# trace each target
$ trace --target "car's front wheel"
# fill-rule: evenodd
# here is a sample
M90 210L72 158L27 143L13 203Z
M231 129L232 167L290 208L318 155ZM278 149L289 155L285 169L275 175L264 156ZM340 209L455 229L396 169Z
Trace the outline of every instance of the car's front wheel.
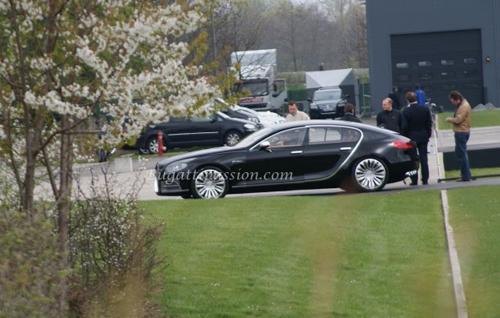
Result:
M350 185L352 185L349 190L353 190L367 192L377 191L382 189L387 182L388 176L388 171L386 166L383 161L377 158L365 158L360 160L353 166L352 173L352 181Z
M223 198L226 194L229 187L228 182L225 176L223 171L218 168L214 167L207 167L197 172L192 181L191 190L194 198L209 199L214 199Z
M242 137L241 133L240 133L237 131L232 130L225 134L224 143L229 146L234 146L239 143Z

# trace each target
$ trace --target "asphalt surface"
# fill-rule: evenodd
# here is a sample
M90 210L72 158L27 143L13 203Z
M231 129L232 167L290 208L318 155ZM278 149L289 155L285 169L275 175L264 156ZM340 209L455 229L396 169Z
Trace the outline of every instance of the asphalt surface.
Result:
M120 194L135 192L139 200L159 200L180 199L180 197L171 197L157 196L154 192L153 187L154 171L152 170L158 161L165 157L151 156L141 159L134 158L130 156L123 156L105 164L87 164L76 167L75 171L76 179L75 186L84 193L88 193L91 185L100 185L104 184L102 176L104 170L111 176L114 192ZM378 195L393 192L453 189L459 188L500 185L500 177L480 178L470 182L461 182L451 181L438 183L438 179L443 177L444 170L442 166L441 152L451 146L454 142L449 131L438 131L429 145L429 162L431 178L428 185L411 186L402 182L387 185L384 190L373 194ZM299 196L351 195L339 189L320 189L316 190L305 190L283 191L227 195L228 198L241 197L246 197ZM479 146L487 143L491 144L493 134L497 136L500 132L500 126L490 128L480 128L473 131L469 147Z

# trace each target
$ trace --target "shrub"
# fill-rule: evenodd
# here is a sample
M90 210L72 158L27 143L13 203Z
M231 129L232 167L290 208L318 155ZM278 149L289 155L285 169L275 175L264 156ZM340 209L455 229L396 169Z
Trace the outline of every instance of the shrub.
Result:
M157 315L156 306L149 301L151 293L160 286L154 285L153 272L162 263L156 254L156 243L161 235L162 225L151 226L143 224L143 211L137 207L134 193L121 198L113 194L111 180L105 176L104 185L100 188L94 185L104 183L92 182L90 195L75 202L70 217L69 242L69 258L73 273L71 281L73 292L70 296L70 309L75 315L91 317L147 317Z
M41 213L35 213L31 219L24 213L12 208L8 208L4 202L1 206L0 227L0 317L59 317L59 310L56 298L62 290L61 283L66 274L61 268L61 258L57 248L57 238L53 231L53 223Z

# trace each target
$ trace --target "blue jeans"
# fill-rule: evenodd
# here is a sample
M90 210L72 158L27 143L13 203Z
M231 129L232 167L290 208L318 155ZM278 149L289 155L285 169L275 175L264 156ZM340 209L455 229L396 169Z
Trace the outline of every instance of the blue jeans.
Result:
M461 174L462 180L471 180L471 174L468 156L467 153L467 142L471 134L467 132L455 132L455 153L458 159L460 164Z

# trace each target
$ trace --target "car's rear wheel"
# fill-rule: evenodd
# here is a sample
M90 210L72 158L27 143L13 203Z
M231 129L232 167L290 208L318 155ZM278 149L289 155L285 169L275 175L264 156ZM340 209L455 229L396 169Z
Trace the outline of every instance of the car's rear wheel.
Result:
M385 185L387 181L388 177L388 171L386 166L383 161L377 158L365 158L358 161L353 167L352 174L352 178L354 186L357 190L366 192L377 191L382 189Z
M146 144L148 152L152 154L157 153L158 153L158 142L156 137L151 137L150 139L149 137L147 144Z
M206 167L196 173L196 174L192 181L191 190L194 198L209 199L214 199L223 198L226 194L229 187L228 182L225 176L223 171L218 168L214 167Z
M224 143L229 146L234 146L239 143L242 137L242 134L237 131L232 130L225 134Z

